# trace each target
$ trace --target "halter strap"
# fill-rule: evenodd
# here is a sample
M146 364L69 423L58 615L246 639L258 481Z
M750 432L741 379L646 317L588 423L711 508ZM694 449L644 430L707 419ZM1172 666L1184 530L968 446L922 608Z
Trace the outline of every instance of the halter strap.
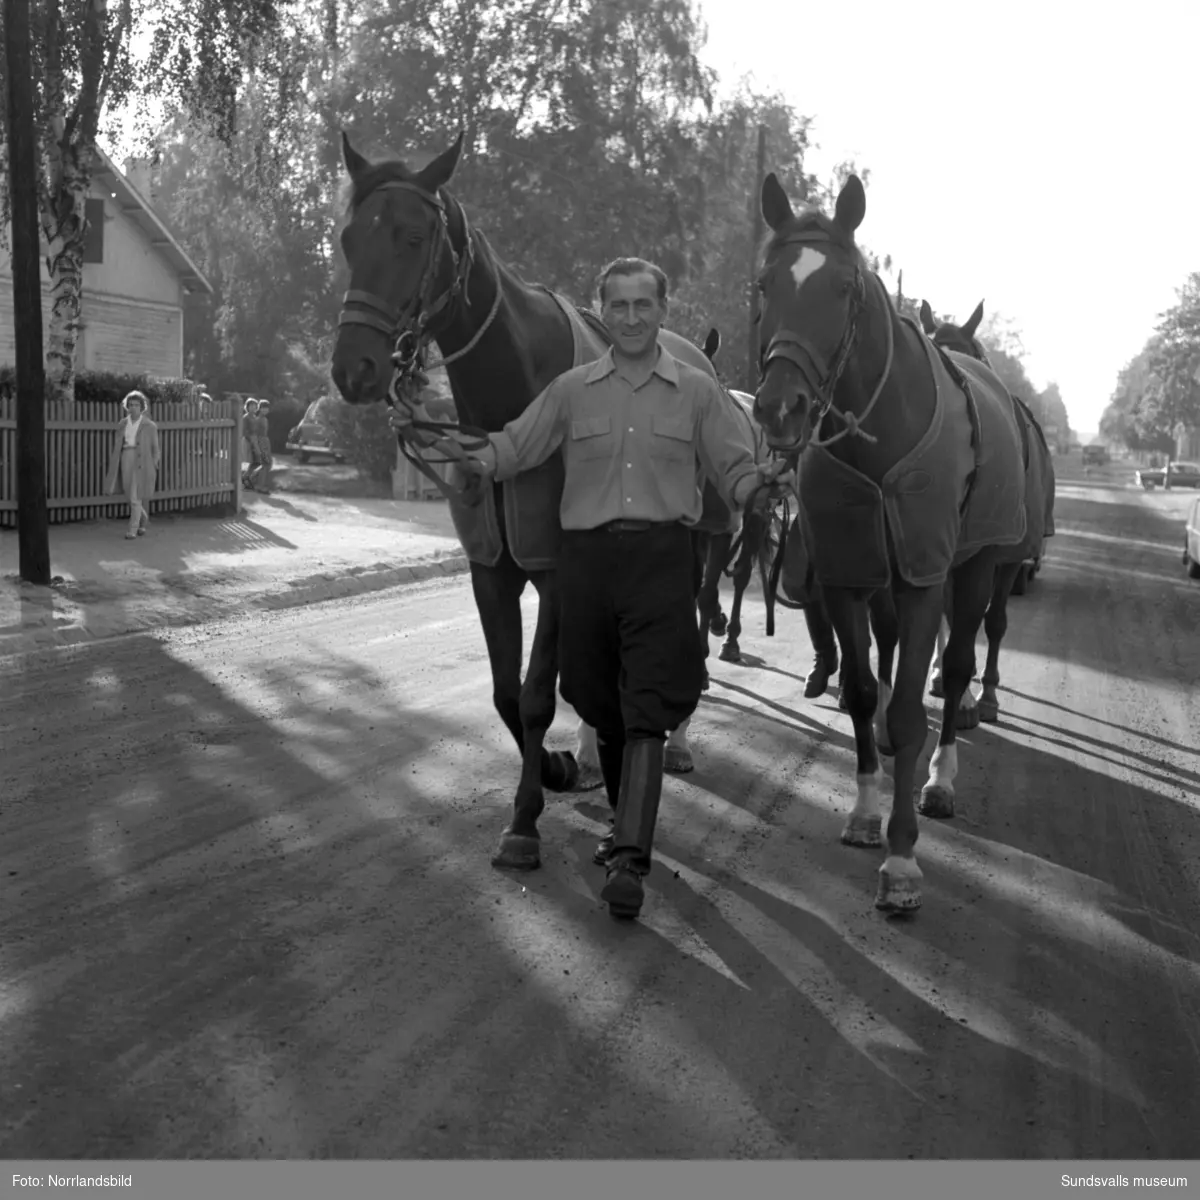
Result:
M817 354L802 335L787 329L778 330L771 338L762 361L763 374L774 359L781 358L791 363L804 374L815 377L818 409L809 445L826 447L848 436L856 436L870 442L877 442L877 438L861 427L873 410L890 376L894 355L894 333L891 318L891 299L875 272L868 272L883 295L888 315L886 356L883 372L862 414L845 413L834 404L834 394L841 377L853 355L858 337L858 322L866 303L866 286L861 268L856 265L849 317L828 372L821 378ZM786 235L778 240L777 245L801 245L834 244L835 239L820 228ZM823 439L816 435L828 416L839 418L845 428Z

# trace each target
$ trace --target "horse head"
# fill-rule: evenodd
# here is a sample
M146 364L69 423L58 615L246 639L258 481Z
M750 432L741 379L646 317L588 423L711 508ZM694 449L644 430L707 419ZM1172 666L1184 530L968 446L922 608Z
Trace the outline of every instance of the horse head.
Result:
M812 205L795 211L774 172L764 179L761 196L762 213L771 231L757 285L761 297L759 324L761 380L756 396L753 415L765 431L771 448L786 454L798 453L810 442L831 406L836 387L854 351L860 317L868 301L867 266L853 238L865 215L866 195L859 177L850 175L838 196L832 220Z
M395 159L372 163L354 149L343 132L343 156L350 180L349 220L339 238L352 276L345 296L333 355L332 376L342 396L351 403L370 403L386 396L395 360L410 362L436 332L433 325L440 321L442 328L453 318L456 302L466 286L473 258L461 208L442 192L455 171L463 144L462 132L450 147L417 173ZM456 249L451 238L451 220L459 226L461 251Z
M922 327L934 343L941 348L975 358L984 363L989 363L986 353L975 335L983 316L983 301L979 303L966 323L962 327L949 322L937 322L927 301L922 301L920 316Z

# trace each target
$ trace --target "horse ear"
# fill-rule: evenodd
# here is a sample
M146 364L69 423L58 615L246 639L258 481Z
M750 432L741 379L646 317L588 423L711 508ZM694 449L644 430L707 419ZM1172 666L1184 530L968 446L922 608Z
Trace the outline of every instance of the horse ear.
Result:
M347 133L343 129L342 138L343 158L347 169L352 179L357 177L369 167L369 161L353 148Z
M714 361L715 356L719 349L721 341L719 331L715 327L710 329L703 346L703 351L710 362Z
M773 171L764 178L761 193L761 207L762 213L769 227L776 232L795 216L785 190Z
M932 336L936 331L937 326L930 306L927 300L922 300L919 314L922 327L927 335Z
M852 235L864 219L866 206L865 191L858 175L850 174L837 199L835 210L835 221L845 232Z
M449 182L456 168L463 146L465 130L461 130L452 146L427 165L416 177L417 182L428 191L434 193Z
M967 322L962 328L964 333L969 337L973 337L983 317L983 300L978 305Z

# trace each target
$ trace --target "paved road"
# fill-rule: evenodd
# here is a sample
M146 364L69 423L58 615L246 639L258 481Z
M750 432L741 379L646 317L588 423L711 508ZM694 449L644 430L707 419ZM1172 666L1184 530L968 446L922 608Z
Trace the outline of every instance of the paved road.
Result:
M1054 555L1028 597L1013 599L1000 724L963 736L957 819L921 823L926 905L915 919L886 920L872 908L879 853L841 847L837 836L853 790L849 722L832 700L799 698L809 653L799 614L783 613L776 639L762 637L761 608L751 604L745 645L762 666L719 665L695 724L698 771L668 782L659 859L641 924L614 923L598 900L602 873L589 862L602 814L596 793L553 799L544 822L546 868L532 876L503 875L487 865L518 766L491 713L483 644L463 579L157 636L137 636L0 666L0 1153L5 1157L1137 1157L1200 1158L1200 588L1179 564L1184 496L1140 495L1114 469L1061 485ZM569 745L568 714L553 735Z

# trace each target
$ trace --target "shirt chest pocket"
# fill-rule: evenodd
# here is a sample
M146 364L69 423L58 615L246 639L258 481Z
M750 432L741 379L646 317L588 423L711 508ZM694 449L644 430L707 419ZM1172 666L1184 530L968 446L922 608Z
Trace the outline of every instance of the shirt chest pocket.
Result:
M684 462L694 459L695 453L693 446L694 420L690 415L678 416L654 415L651 419L650 453L654 458L677 462Z
M613 456L615 452L614 439L611 416L602 416L586 419L572 420L570 424L570 453L576 459L582 461Z

